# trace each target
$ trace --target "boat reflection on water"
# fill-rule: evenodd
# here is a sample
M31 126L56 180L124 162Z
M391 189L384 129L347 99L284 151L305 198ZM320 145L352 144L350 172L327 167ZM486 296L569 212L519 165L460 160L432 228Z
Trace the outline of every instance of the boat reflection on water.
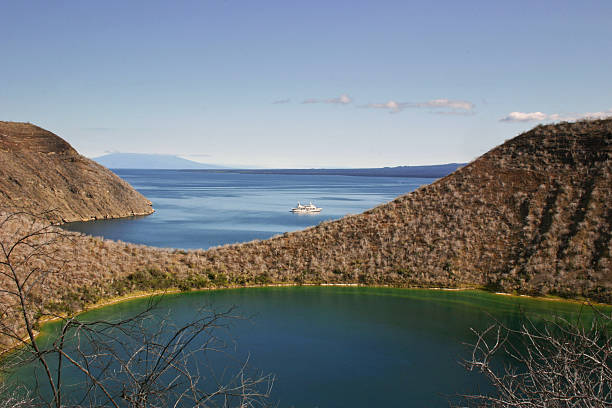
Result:
M303 214L313 214L320 213L322 209L323 208L317 207L310 202L308 205L301 205L298 201L298 203L297 207L291 209L290 212L294 213Z

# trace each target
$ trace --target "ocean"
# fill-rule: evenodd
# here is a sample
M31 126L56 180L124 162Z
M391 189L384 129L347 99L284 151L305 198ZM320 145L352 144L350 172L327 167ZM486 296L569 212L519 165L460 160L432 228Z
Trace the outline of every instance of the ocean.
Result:
M337 219L349 214L356 214L412 191L435 180L430 178L382 177L331 175L256 174L250 173L222 172L211 170L114 170L118 175L128 182L152 202L155 211L152 215L119 219L69 223L64 228L110 239L154 246L188 249L207 248L227 244L269 238L275 235L298 230L318 224L323 221ZM288 212L299 203L306 204L312 202L323 209L320 214L295 214Z

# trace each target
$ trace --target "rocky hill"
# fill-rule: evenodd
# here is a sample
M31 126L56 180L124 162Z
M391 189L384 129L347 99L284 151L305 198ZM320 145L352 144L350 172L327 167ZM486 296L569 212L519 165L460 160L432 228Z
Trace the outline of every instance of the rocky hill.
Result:
M21 255L15 251L16 274L26 276L43 265L44 279L38 283L31 278L30 302L52 311L74 311L99 300L140 290L182 289L284 283L292 284L351 283L405 287L484 287L497 291L540 295L551 294L574 298L584 297L612 304L612 119L540 126L507 142L446 177L369 211L270 239L197 251L162 249L102 240L50 227L47 234L36 234L27 240ZM40 222L23 222L20 217L0 214L0 240L5 248L30 231L40 231ZM0 324L19 332L20 300L4 290L0 295ZM0 264L0 288L11 288L11 273ZM35 258L28 255L32 247L37 250ZM11 340L0 337L0 344ZM68 150L69 146L54 142Z
M80 155L64 140L52 133L29 123L5 122L0 121L0 207L19 207L29 210L39 211L43 209L54 210L58 221L71 221L122 217L152 213L151 203L128 184L104 167Z
M612 119L540 126L503 144L447 177L364 213L272 239L210 250L203 254L203 266L226 273L230 279L246 275L254 279L259 276L275 281L349 282L406 286L430 286L455 287L478 285L501 291L537 294L555 294L572 297L581 296L612 302L612 263L610 259L612 223Z

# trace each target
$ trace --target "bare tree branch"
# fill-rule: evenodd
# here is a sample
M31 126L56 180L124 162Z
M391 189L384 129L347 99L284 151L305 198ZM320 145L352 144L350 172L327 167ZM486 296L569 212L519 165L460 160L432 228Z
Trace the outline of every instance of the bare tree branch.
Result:
M578 407L612 407L612 317L593 307L594 318L589 326L580 318L576 323L559 317L542 325L525 318L525 323L518 329L512 329L499 322L482 331L472 330L477 340L472 346L472 357L463 364L470 371L478 371L484 374L497 392L492 395L462 395L463 399L468 406L487 407L549 407L553 408ZM509 362L502 370L493 360L498 357L506 358Z
M63 258L67 252L58 248L76 246L75 234L58 229L49 220L49 212L35 214L17 210L3 213L0 208L0 277L2 284L0 299L6 307L0 313L0 337L21 344L19 351L2 360L1 371L10 372L24 365L39 365L44 374L33 378L34 388L20 393L0 388L0 408L11 406L42 406L59 408L65 406L164 407L168 406L227 407L266 407L273 381L273 376L252 372L248 367L248 358L238 364L230 358L225 341L215 333L237 317L232 309L223 312L202 308L193 321L176 328L156 310L162 297L152 297L144 309L119 320L87 320L73 314L60 314L39 301L49 278L60 279L70 266L70 259ZM39 341L36 330L41 316L59 320L59 329L53 341ZM228 376L215 377L213 367L206 367L210 353L223 353L229 366L225 367ZM212 374L203 374L204 367Z

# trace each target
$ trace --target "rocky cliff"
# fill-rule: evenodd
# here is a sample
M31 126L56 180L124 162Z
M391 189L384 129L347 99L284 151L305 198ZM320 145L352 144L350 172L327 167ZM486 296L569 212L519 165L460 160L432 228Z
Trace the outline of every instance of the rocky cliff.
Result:
M20 207L29 211L53 210L56 215L56 220L65 222L149 214L153 211L149 201L108 169L80 155L64 140L52 133L29 123L5 122L0 121L0 207Z

